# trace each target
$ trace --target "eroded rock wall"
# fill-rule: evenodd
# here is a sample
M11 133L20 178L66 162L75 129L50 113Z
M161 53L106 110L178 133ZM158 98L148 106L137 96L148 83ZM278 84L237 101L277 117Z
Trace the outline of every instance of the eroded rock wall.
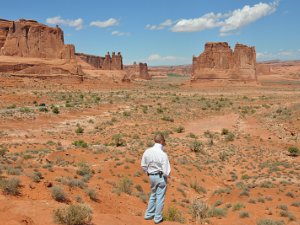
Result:
M94 67L95 69L110 70L123 70L123 65L122 56L120 52L118 54L112 53L112 55L111 57L109 51L105 56L105 57L91 55L80 53L76 53L76 55L80 57L83 61Z
M192 72L192 80L205 79L217 79L240 80L257 80L255 71L256 65L256 55L255 48L240 44L236 44L234 51L233 52L227 42L210 42L205 44L205 48L204 52L197 57L193 57Z
M76 58L75 57L75 47L72 45L64 45L64 36L63 32L59 27L53 28L37 22L38 21L21 19L17 21L0 20L0 55L7 56L29 57L38 58L72 59Z

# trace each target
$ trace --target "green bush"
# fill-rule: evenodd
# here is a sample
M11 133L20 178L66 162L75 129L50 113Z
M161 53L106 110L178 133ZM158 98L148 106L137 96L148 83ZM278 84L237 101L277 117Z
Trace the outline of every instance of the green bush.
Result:
M4 157L3 156L8 152L8 149L5 147L0 146L0 156Z
M123 177L125 178L122 178L119 182L117 186L117 193L125 193L131 195L132 191L132 187L133 183L128 177Z
M54 210L53 214L55 223L66 225L87 225L91 223L93 211L86 205L82 204L75 204L73 205L67 206L64 208L62 208Z
M88 195L90 199L97 202L98 200L98 196L97 192L93 189L88 189L85 191L87 195Z
M227 135L229 132L229 130L224 128L223 128L221 132L222 135Z
M190 150L194 152L201 152L203 150L203 146L202 142L194 140L190 145Z
M0 188L2 189L3 193L9 195L13 195L15 196L20 194L20 193L19 189L21 185L21 181L17 178L14 177L9 179L1 179L0 177Z
M270 219L263 219L259 221L258 220L257 225L284 225L284 222L280 221L274 221Z
M84 132L84 128L83 128L79 125L78 124L76 131L75 129L76 134L82 134Z
M225 141L230 142L228 141L233 141L235 137L235 135L233 133L229 132L229 133L225 135Z
M66 194L65 193L61 187L59 186L55 186L51 188L51 194L53 198L54 199L59 202L66 202L67 200Z
M290 156L295 156L293 157L298 156L300 155L300 151L299 148L292 146L294 147L289 147L288 150Z
M87 179L91 178L94 172L86 163L82 162L78 164L78 170L76 172L78 175L86 177Z
M55 114L59 114L60 112L58 107L56 106L55 105L52 109L52 112Z
M164 220L169 221L173 221L181 223L184 223L185 221L184 216L183 218L182 214L177 208L173 207L169 207L167 211L163 215Z
M83 140L77 140L72 143L72 144L77 147L83 148L87 148L88 146L88 144Z
M178 133L183 133L185 129L184 128L183 126L180 126L178 127L174 130Z
M123 138L123 135L121 134L116 134L112 136L112 140L114 145L117 147L122 146L126 146L126 142Z

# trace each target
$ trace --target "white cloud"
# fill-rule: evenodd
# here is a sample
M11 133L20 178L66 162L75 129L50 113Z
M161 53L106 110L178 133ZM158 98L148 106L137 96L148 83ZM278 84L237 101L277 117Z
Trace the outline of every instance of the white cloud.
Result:
M165 29L165 28L173 25L173 24L172 20L168 19L158 25L151 25L149 24L145 26L147 27L144 27L148 30L160 30Z
M275 2L267 4L268 3L260 3L256 4L252 7L251 7L247 5L242 8L243 9L238 9L234 10L231 14L223 23L220 30L221 33L225 33L237 30L266 16L275 12L278 6L279 1L275 1Z
M201 31L207 29L209 29L220 26L221 25L219 20L222 16L222 14L219 14L209 13L199 18L191 19L182 19L177 22L171 29L174 32L190 32Z
M172 61L179 60L183 60L186 58L174 56L162 56L158 54L152 54L145 60L150 61Z
M48 18L46 19L46 23L54 25L63 25L71 27L73 27L77 30L81 30L83 27L83 20L84 19L80 18L74 20L66 19L62 19L61 16L55 16L57 17Z
M117 31L112 31L112 33L110 33L114 36L130 36L130 33L128 33Z
M260 19L265 16L269 15L275 12L279 4L279 0L275 0L274 2L268 3L258 3L253 6L245 5L243 8L234 10L235 11L224 13L214 13L212 12L204 15L198 18L190 19L182 19L177 22L171 29L171 31L176 32L193 32L200 31L217 27L220 27L220 35L223 36L229 35L234 33L241 28Z
M105 28L118 25L119 23L119 21L118 20L114 18L111 18L105 21L92 21L90 24L90 26L95 26L101 28Z

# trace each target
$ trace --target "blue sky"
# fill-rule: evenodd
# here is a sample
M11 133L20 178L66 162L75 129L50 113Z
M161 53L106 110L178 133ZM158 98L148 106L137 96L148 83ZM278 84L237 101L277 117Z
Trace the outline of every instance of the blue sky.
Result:
M237 42L256 47L257 60L283 59L281 60L300 59L300 0L294 0L180 0L115 0L111 1L93 0L53 0L49 1L43 0L36 0L20 1L12 0L2 2L0 18L15 20L20 18L33 19L51 26L58 24L64 30L66 43L75 44L77 52L104 56L107 51L122 52L124 64L131 64L135 62L146 62L150 65L170 65L191 64L193 55L198 56L202 51L206 42L225 41L230 43L232 49Z

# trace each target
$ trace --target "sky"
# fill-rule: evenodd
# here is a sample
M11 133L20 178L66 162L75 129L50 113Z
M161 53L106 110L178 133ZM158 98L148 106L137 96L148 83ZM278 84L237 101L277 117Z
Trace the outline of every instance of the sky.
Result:
M26 19L34 19L41 23L51 26L59 25L64 31L66 44L74 44L77 52L103 56L108 52L121 52L124 64L131 64L135 62L146 62L149 66L164 65L175 65L192 64L192 56L198 56L203 50L206 42L228 42L232 49L236 43L240 43L256 47L257 61L274 60L289 60L300 59L300 0L104 0L26 0L11 0L1 2L1 9L0 18L11 20Z

